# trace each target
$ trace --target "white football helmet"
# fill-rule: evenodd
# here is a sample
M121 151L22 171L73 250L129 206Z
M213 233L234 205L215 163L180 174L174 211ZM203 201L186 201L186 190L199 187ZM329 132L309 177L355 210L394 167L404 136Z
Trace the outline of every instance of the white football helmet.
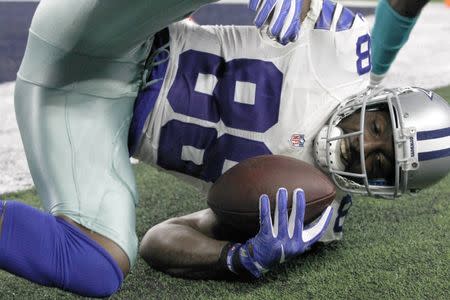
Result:
M315 141L315 155L316 163L324 170L329 173L338 188L348 192L388 198L397 197L404 193L414 193L425 187L429 186L446 176L450 169L450 105L441 97L434 92L419 88L408 87L404 88L375 90L369 89L344 101L337 109L330 119L328 125L322 128ZM381 180L372 180L368 177L365 166L364 143L364 135L365 113L361 113L359 131L345 134L338 126L339 122L356 111L366 112L366 107L376 107L380 105L388 106L393 132L395 177L392 183ZM341 156L341 143L344 139L352 136L358 136L360 149L361 173L346 172Z

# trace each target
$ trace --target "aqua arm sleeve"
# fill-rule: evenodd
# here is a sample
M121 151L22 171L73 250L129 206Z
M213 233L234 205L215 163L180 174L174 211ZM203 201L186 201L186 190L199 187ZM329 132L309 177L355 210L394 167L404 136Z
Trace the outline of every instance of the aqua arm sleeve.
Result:
M89 238L77 228L62 219L41 211L32 207L16 201L0 201L0 216L3 211L3 221L0 234L0 268L39 284L47 286L57 287L83 296L96 297L108 297L119 289L123 280L122 272L112 257L100 246Z
M372 73L379 77L387 72L398 52L407 41L411 31L415 24L418 16L411 18L402 16L391 7L387 0L380 0L376 9L374 26L372 30Z

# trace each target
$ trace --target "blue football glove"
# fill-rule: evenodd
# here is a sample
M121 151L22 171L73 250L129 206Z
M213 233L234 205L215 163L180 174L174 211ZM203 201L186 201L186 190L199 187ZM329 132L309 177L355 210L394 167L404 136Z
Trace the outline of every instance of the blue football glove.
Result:
M280 188L277 193L276 204L274 215L275 220L273 226L270 210L270 202L267 195L260 196L260 231L255 237L250 239L244 244L236 244L229 250L227 260L229 269L237 273L236 267L233 263L238 255L240 267L244 268L254 276L259 278L275 264L282 263L287 259L294 257L304 252L313 244L320 239L325 232L332 215L333 210L330 206L325 210L317 223L307 229L303 228L305 209L306 206L304 193L302 189L296 189L293 194L292 210L288 220L287 201L288 191L284 188Z
M249 9L257 13L254 22L257 28L261 28L265 24L269 24L268 32L269 36L275 37L280 44L286 44L290 41L294 41L297 37L300 29L302 4L303 4L303 0L249 0Z

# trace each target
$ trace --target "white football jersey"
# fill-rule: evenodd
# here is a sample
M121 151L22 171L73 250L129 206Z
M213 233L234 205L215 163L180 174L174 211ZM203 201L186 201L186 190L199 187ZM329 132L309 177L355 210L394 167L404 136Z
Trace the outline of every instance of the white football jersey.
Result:
M302 24L299 38L296 42L283 46L272 40L264 32L253 27L233 26L198 26L184 21L169 26L168 58L164 79L154 96L156 103L143 129L144 133L139 149L135 156L141 160L174 172L193 183L205 190L225 171L240 161L253 156L267 154L280 154L290 156L313 164L313 140L337 105L345 98L358 92L367 86L370 67L370 38L367 25L362 17L331 1L313 0L307 17Z
M283 46L268 37L264 32L252 27L230 26L199 26L186 22L176 23L156 36L154 43L153 54L149 59L150 68L144 76L145 87L137 99L130 131L130 148L135 157L172 173L205 191L221 174L240 161L253 156L267 154L282 154L314 164L313 153L313 142L317 133L327 121L334 110L344 99L367 88L371 66L370 57L370 39L368 26L362 17L334 2L318 0L312 0L310 11L302 24L299 37L296 42ZM351 203L351 197L339 191L332 205L334 209L331 223L321 241L330 241L342 238L342 226Z

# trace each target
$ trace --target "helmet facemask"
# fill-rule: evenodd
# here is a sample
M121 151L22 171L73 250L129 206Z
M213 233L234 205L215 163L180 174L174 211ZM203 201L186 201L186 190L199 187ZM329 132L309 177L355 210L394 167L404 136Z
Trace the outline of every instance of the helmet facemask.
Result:
M398 197L407 190L408 171L418 169L418 163L416 145L416 128L404 128L403 116L398 95L402 90L373 90L369 89L348 99L339 106L331 117L327 126L322 128L315 141L315 156L317 164L330 175L337 187L346 192L386 198ZM392 128L394 167L392 180L368 178L366 168L366 161L364 143L366 113L369 109L375 109L381 106L386 106ZM345 171L345 165L342 161L343 144L347 138L359 138L359 157L361 168L361 173ZM342 120L358 111L360 109L359 130L355 132L344 133L339 124Z

